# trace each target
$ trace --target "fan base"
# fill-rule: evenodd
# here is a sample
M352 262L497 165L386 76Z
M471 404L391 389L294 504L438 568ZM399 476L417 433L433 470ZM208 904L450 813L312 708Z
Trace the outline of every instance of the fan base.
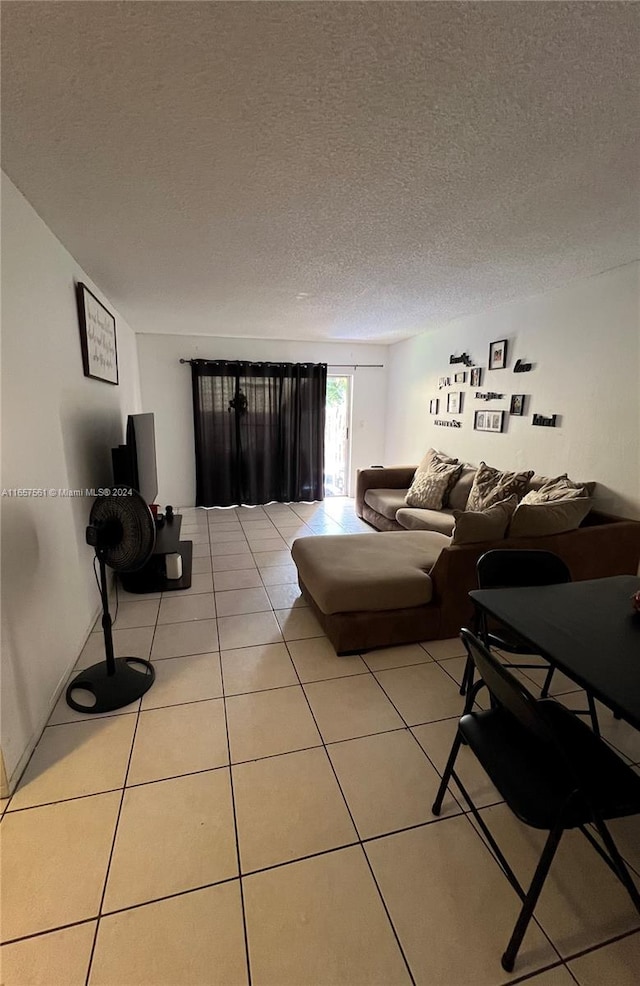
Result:
M125 657L115 659L116 670L113 675L108 675L106 662L102 662L82 671L75 677L66 690L66 701L71 708L82 713L103 713L124 707L139 699L151 686L155 679L155 671L151 662L135 657ZM82 705L72 698L72 692L76 689L88 690L96 697L95 705ZM135 671L131 664L143 665L143 669Z

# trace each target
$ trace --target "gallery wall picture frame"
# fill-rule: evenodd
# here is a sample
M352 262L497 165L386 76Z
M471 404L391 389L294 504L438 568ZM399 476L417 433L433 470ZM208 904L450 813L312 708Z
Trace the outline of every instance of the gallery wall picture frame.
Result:
M438 389L442 389L446 387L451 386L451 377L447 376L440 376L438 383Z
M504 427L504 418L505 414L504 410L499 411L491 410L484 410L480 411L476 411L474 417L474 430L498 433L502 432Z
M466 371L461 371L454 374L454 383L466 383Z
M489 370L502 369L506 367L507 353L507 339L490 342L489 353L489 357L488 366Z
M511 396L510 411L510 415L521 416L524 414L525 400L525 394L515 394Z
M117 351L116 325L115 318L83 283L78 282L76 286L76 294L78 309L84 375L117 386L119 382Z
M472 388L477 388L481 386L482 372L482 368L476 367L470 370L470 384Z
M463 396L461 392L450 392L447 396L447 412L453 414L460 414L462 411L462 406Z
M439 407L439 399L435 398L430 400L429 407L429 413L432 415L437 415Z

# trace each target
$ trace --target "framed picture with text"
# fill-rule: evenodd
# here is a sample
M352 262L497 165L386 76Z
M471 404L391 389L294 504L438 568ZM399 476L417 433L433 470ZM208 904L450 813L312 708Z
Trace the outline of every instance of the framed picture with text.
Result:
M460 414L462 411L462 392L450 392L447 396L447 413Z
M506 366L507 348L507 339L490 343L488 368L491 370L505 368Z
M78 283L76 287L83 366L85 376L115 385L119 383L117 353L116 326L114 317L83 283Z

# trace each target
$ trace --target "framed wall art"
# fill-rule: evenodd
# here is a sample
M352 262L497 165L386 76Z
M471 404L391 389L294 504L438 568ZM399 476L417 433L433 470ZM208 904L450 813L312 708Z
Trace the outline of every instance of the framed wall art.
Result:
M460 371L454 374L454 383L466 383L466 371Z
M470 370L470 384L472 388L477 388L481 386L482 368L477 367Z
M511 415L521 416L524 414L525 394L515 394L511 396L510 411Z
M503 431L504 421L504 416L505 412L503 410L499 411L476 411L474 418L474 430L493 432L498 433Z
M77 283L76 290L80 329L80 335L84 372L85 376L115 385L119 382L118 371L116 329L115 318L101 303L83 283Z
M507 347L507 339L490 343L488 368L491 370L498 369L506 368Z
M431 399L429 405L429 413L432 415L437 415L439 407L439 399Z
M460 414L462 410L462 392L450 392L447 396L447 413Z

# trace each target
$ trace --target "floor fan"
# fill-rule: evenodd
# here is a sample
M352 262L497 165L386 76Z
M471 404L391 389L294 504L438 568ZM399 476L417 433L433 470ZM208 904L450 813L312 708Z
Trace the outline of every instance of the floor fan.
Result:
M154 668L149 661L134 657L114 658L111 616L109 612L106 567L117 573L133 572L142 567L152 555L155 544L155 523L152 513L140 494L133 490L131 495L122 496L112 495L99 497L93 504L86 533L86 540L95 550L99 565L99 579L103 613L102 618L105 652L105 660L80 672L69 685L66 692L66 703L76 711L86 713L103 713L124 707L141 697L151 686L155 678ZM84 706L71 696L76 689L88 690L95 698L94 704Z

